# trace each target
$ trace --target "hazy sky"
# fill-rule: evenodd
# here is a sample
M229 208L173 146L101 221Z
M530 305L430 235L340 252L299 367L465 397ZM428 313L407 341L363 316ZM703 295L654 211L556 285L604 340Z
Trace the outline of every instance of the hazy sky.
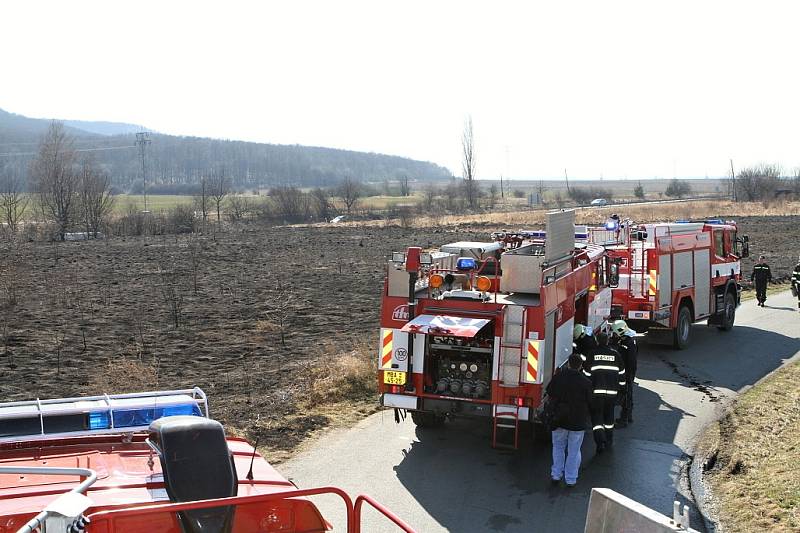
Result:
M460 176L460 138L466 115L473 115L478 177L562 177L565 167L574 178L723 175L732 157L737 166L774 161L788 171L800 166L800 116L798 74L800 2L618 2L380 1L188 2L52 1L13 0L0 3L2 65L0 108L29 116L133 122L166 133L333 147L396 154L443 164Z

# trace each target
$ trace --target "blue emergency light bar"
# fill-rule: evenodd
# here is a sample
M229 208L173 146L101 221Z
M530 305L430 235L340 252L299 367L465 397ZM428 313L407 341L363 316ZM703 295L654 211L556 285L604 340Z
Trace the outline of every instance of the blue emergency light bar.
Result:
M146 430L153 421L166 416L187 415L208 417L208 406L206 394L199 388L192 389L126 394L0 403L0 443L101 434L129 433Z
M546 231L542 230L536 230L534 231L520 231L519 234L524 238L531 239L546 240L547 235ZM589 236L588 232L584 231L576 231L574 234L576 240L587 240Z

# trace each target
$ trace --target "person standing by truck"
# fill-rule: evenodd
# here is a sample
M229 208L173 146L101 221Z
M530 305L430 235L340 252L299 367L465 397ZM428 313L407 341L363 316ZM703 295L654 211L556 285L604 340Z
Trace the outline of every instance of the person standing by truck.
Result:
M623 428L633 421L632 413L633 407L633 386L636 373L638 356L638 346L635 337L636 333L628 327L627 323L623 320L617 320L612 323L611 329L613 334L611 343L613 348L619 352L623 359L625 367L625 386L621 389L620 402L622 406L620 418L616 422L616 427Z
M581 459L581 448L589 417L592 398L592 382L581 373L582 359L578 354L571 354L566 366L553 376L546 389L549 401L553 402L552 441L552 451L553 463L551 469L551 482L556 485L563 478L568 488L576 485Z
M603 453L607 447L613 446L613 433L615 421L615 409L619 391L625 384L625 370L623 358L617 351L608 346L608 336L602 332L594 336L590 327L579 325L574 328L573 337L578 351L583 357L583 373L591 380L593 388L592 408L591 413L593 434L596 446L597 453Z
M792 285L794 289L793 291L798 299L798 311L800 311L800 258L798 258L798 264L794 268L792 276Z
M759 306L763 307L767 297L766 293L768 284L772 279L770 267L766 262L766 257L760 254L758 263L755 264L750 278L751 282L755 281L756 295Z

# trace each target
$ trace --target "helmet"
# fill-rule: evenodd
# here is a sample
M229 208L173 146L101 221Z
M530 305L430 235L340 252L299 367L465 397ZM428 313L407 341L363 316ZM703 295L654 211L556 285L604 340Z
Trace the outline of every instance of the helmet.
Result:
M576 324L573 329L573 340L576 341L584 336L592 336L594 330L589 326L581 324Z
M611 324L611 328L614 333L620 337L624 335L629 334L632 332L625 321L620 319L615 321Z

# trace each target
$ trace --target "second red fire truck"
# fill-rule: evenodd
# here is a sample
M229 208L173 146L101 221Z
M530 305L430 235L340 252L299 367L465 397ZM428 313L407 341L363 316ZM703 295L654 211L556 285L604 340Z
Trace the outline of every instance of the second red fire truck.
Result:
M704 320L723 331L730 330L734 324L736 309L740 301L741 259L749 254L749 239L739 235L735 222L722 220L686 221L670 223L635 224L612 215L604 227L588 229L590 242L604 246L611 261L613 293L611 318L624 318L638 332L646 332L650 343L670 343L677 349L688 347L692 323Z

